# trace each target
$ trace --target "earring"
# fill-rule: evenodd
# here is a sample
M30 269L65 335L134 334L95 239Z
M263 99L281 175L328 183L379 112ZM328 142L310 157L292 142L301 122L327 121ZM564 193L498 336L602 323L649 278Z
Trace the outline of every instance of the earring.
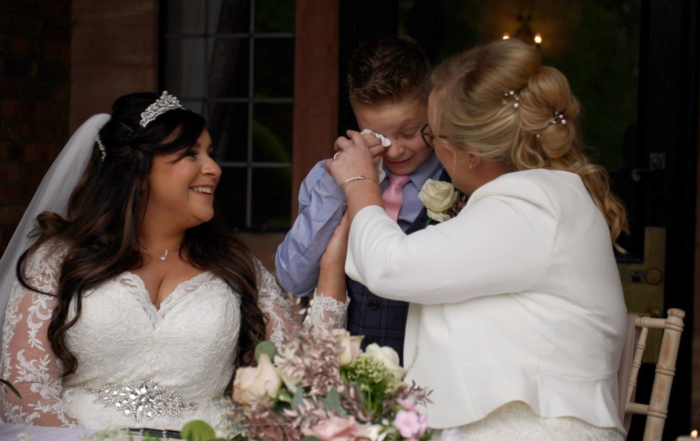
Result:
M469 168L471 171L473 168L473 161L470 161Z

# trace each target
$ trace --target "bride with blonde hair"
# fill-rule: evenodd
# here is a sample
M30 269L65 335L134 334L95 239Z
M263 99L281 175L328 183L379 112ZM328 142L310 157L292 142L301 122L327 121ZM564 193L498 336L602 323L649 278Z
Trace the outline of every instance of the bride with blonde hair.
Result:
M578 128L580 107L563 73L543 64L537 49L514 38L485 44L450 58L435 69L429 103L429 125L422 132L458 188L470 196L467 206L454 218L407 237L385 213L366 141L357 134L336 141L340 153L326 165L346 193L351 224L346 272L381 297L410 302L404 356L409 380L435 390L427 407L430 423L446 439L483 440L524 439L553 440L623 440L625 431L617 413L617 371L626 331L626 308L614 256L617 237L628 228L624 207L610 190L607 172L586 157Z

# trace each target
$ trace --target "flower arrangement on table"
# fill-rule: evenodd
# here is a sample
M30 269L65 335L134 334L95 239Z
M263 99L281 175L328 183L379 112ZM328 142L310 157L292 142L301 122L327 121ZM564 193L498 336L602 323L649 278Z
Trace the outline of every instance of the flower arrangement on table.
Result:
M360 349L361 337L351 337L346 330L317 330L301 327L291 332L283 353L278 353L274 345L268 342L261 342L256 349L257 366L237 369L233 390L234 410L232 414L233 423L242 434L236 439L306 441L352 441L359 440L382 441L427 441L431 437L426 414L419 406L428 402L428 390L404 383L405 370L399 366L399 357L393 349L370 344L364 352Z

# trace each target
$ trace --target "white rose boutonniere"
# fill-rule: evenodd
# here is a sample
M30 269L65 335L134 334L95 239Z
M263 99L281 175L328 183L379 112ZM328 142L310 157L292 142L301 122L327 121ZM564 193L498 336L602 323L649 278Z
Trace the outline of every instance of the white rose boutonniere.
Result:
M452 208L464 198L464 195L449 182L439 181L428 179L423 186L418 196L423 203L427 210L427 214L429 218L437 222L443 222L451 218L456 214Z

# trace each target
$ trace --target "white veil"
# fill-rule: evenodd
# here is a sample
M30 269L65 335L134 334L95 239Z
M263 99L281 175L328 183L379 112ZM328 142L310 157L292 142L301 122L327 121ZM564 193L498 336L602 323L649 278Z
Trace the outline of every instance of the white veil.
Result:
M107 114L97 114L88 119L74 134L60 153L43 179L38 189L23 216L11 240L0 261L0 340L1 342L6 307L9 300L13 284L16 280L16 265L20 256L35 240L28 237L36 225L36 219L39 214L46 211L54 212L64 217L67 213L67 207L70 196L80 180L86 168L91 155L98 132L111 117Z

